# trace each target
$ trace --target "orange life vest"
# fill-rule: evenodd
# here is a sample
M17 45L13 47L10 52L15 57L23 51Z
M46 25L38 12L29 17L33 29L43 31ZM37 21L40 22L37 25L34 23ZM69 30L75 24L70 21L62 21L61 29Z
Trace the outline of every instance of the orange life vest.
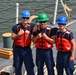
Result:
M24 33L24 34L21 35L19 39L18 37L18 39L14 41L14 45L17 46L23 47L30 46L31 42L31 38L30 29L26 29ZM29 26L26 28L30 28L30 24ZM19 28L19 25L18 26ZM21 28L21 25L20 26Z
M72 45L69 39L70 32L68 31L67 31L63 34L62 38L60 37L58 37L60 33L58 35L57 33L56 46L57 50L63 52L70 52L72 49Z
M42 37L40 38L38 38L36 42L36 48L45 49L51 49L53 47L52 43L51 43ZM50 37L50 32L51 28L49 27L48 26L45 30L45 33L48 34L46 35Z

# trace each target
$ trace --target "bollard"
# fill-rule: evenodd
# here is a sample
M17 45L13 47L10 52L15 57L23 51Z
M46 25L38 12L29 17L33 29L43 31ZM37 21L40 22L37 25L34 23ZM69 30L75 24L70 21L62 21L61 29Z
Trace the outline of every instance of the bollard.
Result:
M4 33L2 34L3 40L3 48L10 49L12 49L13 41L11 38L11 33Z

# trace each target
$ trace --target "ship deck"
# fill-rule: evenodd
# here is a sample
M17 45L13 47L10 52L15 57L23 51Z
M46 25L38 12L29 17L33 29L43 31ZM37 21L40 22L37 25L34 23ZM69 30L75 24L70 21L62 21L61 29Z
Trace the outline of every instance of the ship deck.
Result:
M0 70L1 70L7 66L9 66L13 64L13 59L11 58L12 59L8 59L0 57ZM72 20L74 21L70 20L72 21L67 25L69 29L73 32L75 40L76 42L76 20ZM34 61L35 64L36 51L35 48L32 48L32 52ZM57 52L55 46L53 48L54 61L56 62L56 54ZM0 43L0 47L2 48L2 43ZM75 71L74 75L76 75L76 68ZM75 61L75 68L76 66L76 59ZM23 72L25 70L23 65ZM36 65L35 67L35 73L36 71ZM56 26L57 28L57 25L53 25ZM75 55L76 57L76 52Z

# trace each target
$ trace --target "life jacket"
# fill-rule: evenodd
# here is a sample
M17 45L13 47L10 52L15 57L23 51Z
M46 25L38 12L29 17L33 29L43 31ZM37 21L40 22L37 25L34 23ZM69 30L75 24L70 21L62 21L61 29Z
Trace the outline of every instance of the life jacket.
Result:
M66 31L61 38L59 35L60 35L60 30L57 30L57 34L56 43L56 47L58 51L65 52L70 52L72 49L72 45L70 41L69 36L71 32L70 31Z
M30 26L29 24L24 32L25 33L21 35L19 39L18 37L18 39L14 41L14 45L17 46L23 47L30 46L31 42L31 37L30 30ZM17 33L20 29L21 27L22 29L21 24L17 24L16 27L17 25Z
M53 47L52 43L51 43L42 37L40 38L38 38L36 42L36 48L45 49L51 49ZM50 33L51 27L49 27L47 26L45 30L46 35L49 37L50 37ZM37 31L37 34L39 34L39 31Z

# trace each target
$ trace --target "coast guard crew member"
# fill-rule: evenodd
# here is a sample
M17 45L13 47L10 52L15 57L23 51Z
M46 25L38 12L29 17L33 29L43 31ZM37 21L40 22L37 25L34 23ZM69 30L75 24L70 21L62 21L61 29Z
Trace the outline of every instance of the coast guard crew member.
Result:
M16 75L22 75L21 70L23 62L24 62L25 68L26 66L27 75L34 75L34 68L33 70L34 66L34 65L32 57L32 52L30 47L31 41L31 31L34 25L35 24L30 23L29 25L28 21L30 17L30 15L29 11L25 10L24 10L21 15L22 21L21 23L15 25L12 29L12 38L14 42L13 47L14 59L13 66L15 67L15 71Z
M53 39L52 38L52 32L51 34L52 27L47 24L48 19L49 20L48 16L44 13L41 13L38 17L37 21L39 22L39 25L35 25L33 29L33 34L34 38L33 36L33 41L36 45L36 60L37 70L38 74L36 75L44 75L43 66L44 68L44 64L45 62L48 71L48 75L54 75L54 69L53 68L54 66L53 53L52 51L53 43L55 43Z
M55 35L56 39L56 47L58 52L57 53L56 68L57 66L57 75L63 75L64 70L65 68L66 75L73 75L74 69L74 62L75 48L75 42L74 37L72 32L66 28L67 20L68 19L64 16L60 16L57 21L58 25L59 28L54 28L53 31Z

